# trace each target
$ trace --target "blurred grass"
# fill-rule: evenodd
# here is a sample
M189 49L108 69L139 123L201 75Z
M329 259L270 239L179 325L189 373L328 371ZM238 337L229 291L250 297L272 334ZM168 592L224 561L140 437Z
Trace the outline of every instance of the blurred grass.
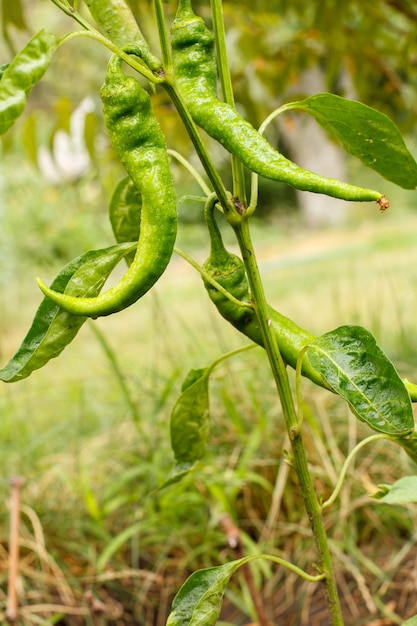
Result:
M263 352L258 348L216 369L211 381L212 429L207 455L193 474L171 489L157 491L174 463L169 445L169 414L188 369L201 366L247 341L217 316L203 289L200 277L176 257L154 290L135 306L115 316L93 322L106 339L140 417L136 423L116 376L114 366L88 323L61 356L20 384L0 387L0 500L7 502L11 474L26 478L23 493L21 623L97 624L117 624L162 625L173 594L189 571L234 557L218 524L221 514L228 513L240 524L246 552L268 550L309 569L314 558L308 528L293 475L286 464L282 418ZM403 374L417 381L415 337L417 216L401 194L392 196L392 209L384 214L366 206L367 217L354 218L344 229L307 233L295 215L283 225L278 221L254 225L254 238L260 253L260 264L269 303L317 335L343 323L361 324L372 330ZM84 181L84 187L64 187L61 195L27 171L30 188L19 189L19 176L12 173L2 191L3 252L0 259L2 316L0 347L3 364L10 357L25 334L40 299L34 279L39 273L50 279L59 265L90 247L99 247L111 241L102 194L93 181ZM367 495L380 482L391 482L416 468L395 446L381 443L359 454L339 500L325 516L343 583L373 597L395 572L384 563L376 564L376 556L414 543L414 508L375 505ZM347 452L370 431L351 416L342 402L305 382L306 440L311 468L319 492L329 496ZM280 569L258 564L253 570L270 612L303 610L312 592ZM228 592L224 621L241 625L243 613L255 619L247 591L240 592L236 581ZM8 511L5 505L0 511L0 609L6 602ZM189 237L184 226L179 243L202 262L206 255L202 228L192 224ZM96 613L90 597L91 592L102 608ZM351 608L351 624L361 623Z

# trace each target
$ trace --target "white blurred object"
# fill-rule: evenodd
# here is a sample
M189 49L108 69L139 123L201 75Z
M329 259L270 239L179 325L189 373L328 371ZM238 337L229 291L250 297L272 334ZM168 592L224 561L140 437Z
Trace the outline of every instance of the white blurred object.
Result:
M78 179L89 170L91 160L84 139L85 119L87 114L93 112L95 108L94 102L91 97L85 97L72 114L70 120L70 128L69 133L61 129L56 132L53 138L52 151L43 145L38 148L37 155L39 168L46 179L50 182L56 184L64 182L72 182Z

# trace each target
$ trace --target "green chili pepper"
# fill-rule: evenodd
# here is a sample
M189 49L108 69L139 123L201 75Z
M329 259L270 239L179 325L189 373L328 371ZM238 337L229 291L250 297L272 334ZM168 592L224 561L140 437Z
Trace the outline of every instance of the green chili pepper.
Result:
M216 94L217 72L214 50L214 38L202 19L194 14L190 0L180 0L176 17L171 28L174 75L176 82L191 115L196 123L234 155L250 170L264 177L288 184L297 189L324 194L349 201L377 201L384 210L388 206L385 197L378 191L356 187L340 181L322 176L301 168L276 151L260 133L237 113L235 109L228 104L219 100Z
M105 120L113 147L141 195L142 203L139 241L134 259L127 272L120 282L103 294L95 298L74 298L53 291L38 279L39 286L44 293L69 313L95 317L109 315L130 306L146 293L156 282L164 271L171 257L176 236L177 224L176 199L169 164L164 136L153 113L149 95L134 78L124 74L121 68L122 60L114 54L109 63L105 82L101 90Z
M100 26L107 37L117 45L122 47L132 42L145 42L144 38L133 15L127 3L123 0L84 0L92 16Z
M204 272L211 277L231 295L242 304L247 303L248 307L242 306L230 299L207 280L203 280L209 296L221 315L238 330L254 342L263 347L264 345L261 329L251 300L251 296L243 262L238 256L231 253L224 246L220 231L213 215L214 203L208 201L205 211L205 216L210 236L211 247L209 257L203 265ZM268 315L271 326L275 334L281 355L285 362L295 369L297 364L298 355L305 346L313 340L314 336L302 329L289 319L272 308L268 306ZM327 388L326 384L319 372L312 367L306 358L302 360L302 374L317 384Z

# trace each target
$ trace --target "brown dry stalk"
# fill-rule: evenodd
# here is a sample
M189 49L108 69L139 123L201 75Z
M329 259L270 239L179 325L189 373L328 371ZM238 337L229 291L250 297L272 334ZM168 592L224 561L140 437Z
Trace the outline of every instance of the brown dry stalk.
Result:
M242 566L242 573L246 581L252 600L257 617L259 626L271 626L271 624L267 617L262 597L257 588L250 568L248 562ZM223 514L220 519L219 523L226 536L227 542L229 546L234 552L237 558L242 558L244 555L243 545L239 528L235 524L228 514Z
M11 624L15 624L17 620L18 614L17 582L19 562L19 536L20 514L20 492L25 480L18 476L13 476L10 481L11 487L10 516L9 558L8 600L6 615L6 620Z

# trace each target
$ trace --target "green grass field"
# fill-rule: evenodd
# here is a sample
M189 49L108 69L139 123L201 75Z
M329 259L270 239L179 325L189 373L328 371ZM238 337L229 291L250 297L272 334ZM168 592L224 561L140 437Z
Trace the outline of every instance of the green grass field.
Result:
M24 477L20 534L19 624L118 625L163 626L175 591L191 571L235 558L220 522L225 513L239 526L245 554L270 551L312 571L315 553L295 481L286 459L287 446L280 409L264 355L259 348L243 353L215 370L210 383L212 423L209 450L194 472L177 485L158 491L174 464L169 441L169 415L189 368L204 367L223 353L248 342L219 318L206 296L199 276L180 259L175 257L157 287L135 306L115 316L88 323L61 356L20 383L0 386L0 614L4 620L7 590L10 476ZM417 381L417 326L415 321L417 270L417 217L400 198L384 216L371 207L372 214L353 221L341 230L306 232L296 218L284 227L272 222L266 229L254 227L269 303L310 331L318 335L342 324L359 324L371 329L402 375ZM401 623L417 601L406 562L415 557L415 508L378 505L369 496L377 485L416 471L414 465L392 444L380 443L359 453L340 497L326 515L348 624ZM91 223L73 208L76 189L65 189L68 210L45 186L34 191L51 201L30 230L23 227L37 211L33 201L13 195L16 212L6 221L7 249L3 248L1 298L3 309L0 342L3 365L20 344L40 300L34 276L51 278L61 256L80 254L91 241ZM369 432L336 398L307 381L304 386L306 444L317 491L329 496L347 452ZM269 615L277 624L322 625L320 592L274 565L257 562L252 571ZM223 623L241 625L256 620L245 579L236 576L226 595ZM202 262L208 252L194 236L181 235L180 245ZM41 254L36 236L47 228L45 255ZM94 246L106 245L107 226L102 226ZM56 242L63 240L66 246L57 253ZM103 219L102 211L93 207L93 214ZM63 216L57 220L58 203Z

